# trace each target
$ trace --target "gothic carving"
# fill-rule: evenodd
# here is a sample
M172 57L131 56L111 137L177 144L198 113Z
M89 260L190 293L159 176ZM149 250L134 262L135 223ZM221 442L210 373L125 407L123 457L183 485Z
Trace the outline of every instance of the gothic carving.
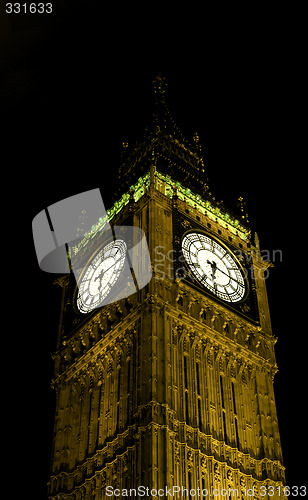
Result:
M216 464L215 462L214 467L214 479L216 483L220 483L221 481L220 468L217 462Z
M57 412L50 498L76 499L101 498L107 485L117 486L143 484L166 484L172 476L175 483L187 487L188 476L194 487L201 483L221 488L238 486L244 499L244 490L254 482L272 481L283 482L284 476L276 419L273 415L274 398L271 381L277 370L274 353L275 338L266 330L267 312L264 290L255 289L258 298L262 293L261 322L245 316L250 313L248 302L235 309L177 276L175 281L166 275L162 280L152 280L145 289L83 318L73 316L69 329L65 321L61 327L60 348L55 354L55 378L52 384L57 393ZM192 182L194 169L197 180L200 173L192 159L197 157L182 139L169 139L165 133L168 120L163 123L157 123L148 147L138 146L138 156L125 163L129 173L150 155L151 175L145 170L131 191L127 192L121 209L114 210L114 223L121 225L124 216L129 217L147 232L151 255L155 253L155 246L160 244L160 255L166 259L176 254L183 232L197 224L228 242L232 235L232 246L242 248L249 243L250 233L212 199L202 200L187 187L166 177L158 168L166 162L171 173L176 172L175 155L183 165L188 159L192 170L188 176ZM62 311L64 316L68 314L71 296ZM189 219L181 216L190 210ZM60 285L68 293L64 280ZM153 274L159 275L153 264ZM269 394L266 399L264 386Z

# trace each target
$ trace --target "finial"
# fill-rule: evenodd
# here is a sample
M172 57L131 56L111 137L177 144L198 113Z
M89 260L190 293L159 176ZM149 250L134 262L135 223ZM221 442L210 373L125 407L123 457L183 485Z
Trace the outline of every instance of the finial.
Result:
M241 216L243 220L247 223L249 223L247 211L246 213L246 203L241 195L238 199L237 206L240 208L241 212Z
M237 204L239 208L240 208L242 213L243 213L244 209L245 204L246 205L242 196L238 197L238 202Z
M193 135L193 139L195 143L199 145L200 138L198 133L196 131Z
M122 161L125 161L128 151L128 142L125 140L123 140L121 146L122 146L120 152L120 154Z

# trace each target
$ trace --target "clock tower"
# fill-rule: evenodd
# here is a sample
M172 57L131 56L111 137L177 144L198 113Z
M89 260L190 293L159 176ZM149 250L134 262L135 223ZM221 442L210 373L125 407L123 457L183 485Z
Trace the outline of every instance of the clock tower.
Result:
M145 131L144 136L131 150L124 144L117 191L113 206L107 212L109 223L120 232L122 226L134 226L144 230L150 254L152 278L147 285L125 298L93 310L79 306L73 275L57 279L63 291L53 384L57 397L49 499L103 499L117 497L185 498L215 496L219 498L281 498L285 481L273 385L274 376L277 370L274 347L277 338L272 334L264 274L270 264L262 259L257 236L252 234L242 202L237 216L216 200L210 192L197 133L189 143L174 123L166 105L166 83L158 76L154 82L155 108L152 125ZM76 256L81 255L86 245L88 253L97 231L95 226L73 250ZM139 255L131 262L142 273L144 260Z

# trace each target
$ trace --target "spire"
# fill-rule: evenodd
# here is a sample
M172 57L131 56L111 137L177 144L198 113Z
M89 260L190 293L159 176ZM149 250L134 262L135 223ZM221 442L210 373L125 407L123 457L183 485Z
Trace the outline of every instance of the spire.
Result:
M153 80L154 101L155 105L153 117L153 124L155 143L160 145L161 152L161 156L168 156L169 160L168 173L177 178L179 168L181 171L181 179L188 184L192 183L192 188L198 191L203 195L208 188L199 135L195 133L191 141L187 140L175 122L167 106L167 83L166 79L162 74L158 74Z
M179 180L185 184L186 186L202 196L208 189L199 135L196 132L190 142L184 136L175 122L167 106L167 82L165 77L159 72L152 81L153 88L154 102L153 118L150 126L145 129L143 139L137 141L136 145L133 149L125 148L126 155L122 157L123 161L119 171L119 189L124 189L127 182L132 183L132 179L136 178L147 171L153 163L153 158L157 169L171 176L175 181Z
M156 128L156 132L165 131L169 137L173 137L179 142L185 145L188 149L191 149L191 145L186 139L176 124L169 110L167 103L167 88L168 86L166 78L160 73L152 80L154 95L154 102L153 123Z
M165 103L167 88L167 82L165 77L160 73L153 79L153 87L156 103L156 104L161 103Z
M241 217L244 222L248 224L249 223L247 211L246 213L246 203L243 197L241 195L239 198L238 196L237 207L240 209L241 213Z
M167 98L167 82L165 77L160 73L152 80L153 87L154 99L153 122L154 127L156 134L162 130L166 129L167 123L171 117L167 105L166 96Z

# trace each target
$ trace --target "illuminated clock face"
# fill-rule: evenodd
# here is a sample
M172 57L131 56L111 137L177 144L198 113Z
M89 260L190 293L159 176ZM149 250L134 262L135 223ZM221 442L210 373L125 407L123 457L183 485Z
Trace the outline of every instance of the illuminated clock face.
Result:
M244 298L246 291L246 282L240 265L237 260L226 247L221 245L214 239L201 233L193 232L184 236L182 243L182 249L183 255L193 275L199 282L203 286L212 292L216 296L225 301L234 303L240 301Z
M101 306L102 301L105 299L115 285L124 267L127 247L126 243L122 240L117 240L108 244L98 252L84 271L78 284L77 305L78 310L82 313L88 313L94 309Z

